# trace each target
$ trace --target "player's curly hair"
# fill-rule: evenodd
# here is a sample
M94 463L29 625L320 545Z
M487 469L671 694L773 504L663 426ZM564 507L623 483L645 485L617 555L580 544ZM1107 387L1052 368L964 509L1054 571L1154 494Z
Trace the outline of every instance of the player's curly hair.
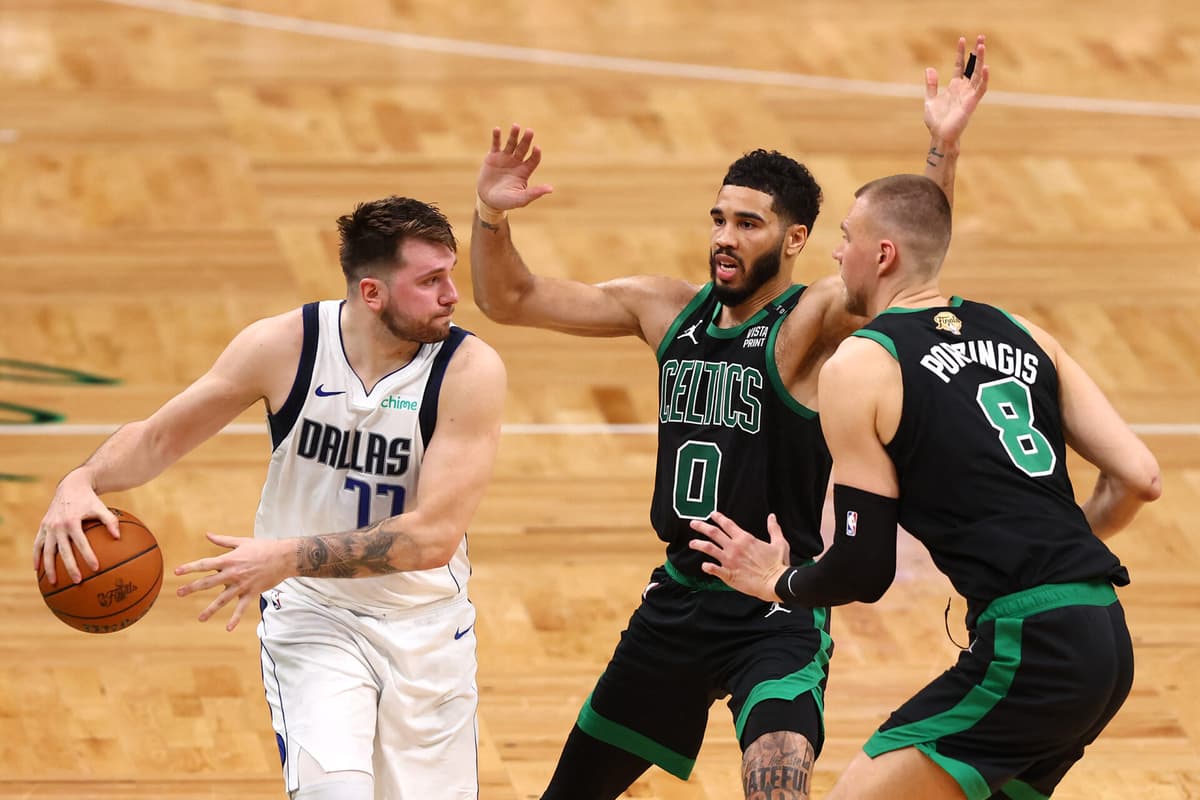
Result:
M731 164L723 180L723 185L741 186L765 193L773 198L772 211L784 219L786 224L803 224L811 234L823 198L821 189L807 168L793 159L776 151L757 149L746 154Z
M337 224L340 235L339 259L347 281L359 280L374 268L396 264L400 246L409 238L443 245L457 253L457 243L451 226L444 214L433 205L409 198L393 196L358 204L352 213L338 217Z

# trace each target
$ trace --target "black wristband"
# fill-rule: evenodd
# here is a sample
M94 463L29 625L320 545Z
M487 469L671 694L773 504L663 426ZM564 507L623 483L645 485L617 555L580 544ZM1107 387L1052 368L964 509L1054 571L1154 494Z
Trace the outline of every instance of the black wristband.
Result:
M792 567L784 571L776 583L774 590L783 605L788 605L794 603L798 599L793 592L791 586L791 578L796 575L799 570L797 567Z

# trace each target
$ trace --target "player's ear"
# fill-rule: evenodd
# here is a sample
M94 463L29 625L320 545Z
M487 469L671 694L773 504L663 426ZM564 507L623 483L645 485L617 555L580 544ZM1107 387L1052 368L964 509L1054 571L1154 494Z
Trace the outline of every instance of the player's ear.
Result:
M808 227L802 224L793 224L787 228L784 239L784 255L787 257L794 257L801 251L806 243L808 235Z
M894 242L888 239L884 239L879 241L877 256L877 261L879 273L883 274L894 269L898 262L898 252Z
M357 287L361 299L368 307L375 311L379 311L387 301L387 292L383 282L377 278L368 276L360 279Z

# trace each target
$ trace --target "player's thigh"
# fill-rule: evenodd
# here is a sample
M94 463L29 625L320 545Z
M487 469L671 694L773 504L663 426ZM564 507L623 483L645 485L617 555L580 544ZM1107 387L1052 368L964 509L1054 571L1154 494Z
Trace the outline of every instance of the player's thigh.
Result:
M860 750L840 776L828 800L965 800L965 793L951 775L914 747L906 747L901 749L887 752L872 758Z
M381 681L374 761L377 793L392 800L470 800L478 796L477 669L474 632L475 608L463 597L418 613L369 622L368 638L380 656L387 656L376 666Z
M299 753L304 750L325 772L354 771L372 774L372 757L379 692L373 668L362 654L362 637L355 629L354 616L343 610L315 606L291 595L269 595L259 627L263 682L289 791L299 787Z

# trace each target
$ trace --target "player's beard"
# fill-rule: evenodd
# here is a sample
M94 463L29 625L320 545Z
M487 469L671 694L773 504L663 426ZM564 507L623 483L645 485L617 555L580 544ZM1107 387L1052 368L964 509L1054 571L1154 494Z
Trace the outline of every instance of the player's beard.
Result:
M735 254L726 249L719 249L710 253L710 278L713 283L713 295L726 307L735 307L744 302L768 282L777 276L781 268L782 260L781 252L783 240L781 238L777 245L760 256L747 269L741 259ZM723 286L716 281L716 267L715 256L719 254L726 255L734 259L744 271L744 283L739 287Z
M437 323L432 322L418 323L413 318L401 315L395 312L389 307L384 307L380 312L380 320L390 333L398 339L423 343L435 343L446 339L449 334L449 318L439 318Z
M868 316L867 303L867 298L865 292L851 290L849 286L843 281L844 293L844 305L847 312L853 315L862 316Z

